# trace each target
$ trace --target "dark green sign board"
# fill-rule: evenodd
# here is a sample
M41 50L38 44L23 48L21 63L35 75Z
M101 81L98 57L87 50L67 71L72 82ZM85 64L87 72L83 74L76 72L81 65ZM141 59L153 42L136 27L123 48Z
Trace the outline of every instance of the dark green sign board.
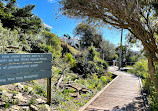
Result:
M52 54L43 54L39 53L41 54L0 54L0 85L10 84L12 83L21 82L38 79L45 78L51 78L52 72L51 70L52 66Z

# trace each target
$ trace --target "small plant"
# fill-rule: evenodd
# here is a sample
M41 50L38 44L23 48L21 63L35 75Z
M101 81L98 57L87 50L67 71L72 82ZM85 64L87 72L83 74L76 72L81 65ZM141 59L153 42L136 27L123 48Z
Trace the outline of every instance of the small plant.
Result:
M28 92L28 86L25 85L24 87L24 91L27 92Z
M17 91L13 91L13 96L14 96L19 93Z
M12 103L13 105L17 105L19 102L19 100L15 99L13 99Z
M64 101L64 97L63 93L61 93L57 91L58 92L55 92L52 94L53 104L57 105L60 104L61 101Z
M31 98L29 102L29 104L35 104L36 102L37 101L33 98Z
M31 80L33 81L29 81L34 84L35 82L35 80Z
M7 103L5 104L5 108L9 108L10 107L10 103L8 101L4 103Z
M101 76L101 78L100 78L103 83L105 84L107 81L107 80L105 76Z
M36 93L36 94L40 94L42 96L46 97L47 95L46 90L45 92L46 87L45 86L41 86L36 84L34 88Z

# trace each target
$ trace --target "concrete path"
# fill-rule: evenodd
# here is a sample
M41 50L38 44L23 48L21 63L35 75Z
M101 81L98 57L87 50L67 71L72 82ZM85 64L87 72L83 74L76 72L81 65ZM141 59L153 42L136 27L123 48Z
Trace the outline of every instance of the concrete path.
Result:
M117 67L110 67L109 70L110 71L117 75L118 75L115 79L101 94L84 109L84 111L145 111L144 104L140 93L141 89L140 86L140 82L138 78L133 75L121 71L117 71Z

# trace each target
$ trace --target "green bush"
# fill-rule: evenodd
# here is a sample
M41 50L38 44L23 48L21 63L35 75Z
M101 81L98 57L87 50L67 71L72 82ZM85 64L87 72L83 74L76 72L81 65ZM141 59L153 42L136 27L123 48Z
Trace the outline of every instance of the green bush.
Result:
M143 61L145 60L141 60L140 62L136 62L134 66L132 67L135 69L131 69L127 71L129 72L136 75L142 77L140 78L145 78L149 75L148 72L148 64L147 60Z
M46 88L46 86L36 85L38 84L34 85L34 87L36 94L38 94L42 96L47 97Z
M94 61L94 57L96 56L96 52L94 47L89 47L88 52L88 56L87 57L89 61Z
M40 50L44 52L49 52L53 53L53 50L51 46L50 45L42 44L40 42L39 47L40 45Z
M64 55L64 62L68 63L69 65L70 63L70 67L74 67L76 64L75 60L72 55L71 53L68 53Z
M134 65L132 70L131 68L128 72L132 73L142 78L143 86L143 88L144 92L148 94L148 101L150 106L150 110L153 111L157 111L158 109L158 93L157 93L155 88L153 84L150 76L148 72L148 64L147 60L142 60L139 62L135 63L135 65ZM158 75L158 65L156 65L156 75Z
M46 40L46 45L51 46L51 48L54 50L51 51L54 56L57 57L55 56L60 56L61 54L61 49L62 51L61 44L60 40L56 34L50 32L44 31L42 34Z
M87 61L86 58L82 57L78 58L76 61L76 65L70 69L75 73L79 73L78 74L83 76L85 79L89 74L92 75L94 74L92 73L95 73L100 77L105 74L105 70L107 70L108 66L108 64L106 62L99 59L98 60L100 61Z

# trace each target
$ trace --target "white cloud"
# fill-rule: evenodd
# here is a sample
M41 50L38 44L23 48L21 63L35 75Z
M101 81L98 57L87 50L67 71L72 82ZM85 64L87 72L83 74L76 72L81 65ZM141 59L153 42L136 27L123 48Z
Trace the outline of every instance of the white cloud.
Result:
M57 1L54 0L48 0L49 3L53 3Z

